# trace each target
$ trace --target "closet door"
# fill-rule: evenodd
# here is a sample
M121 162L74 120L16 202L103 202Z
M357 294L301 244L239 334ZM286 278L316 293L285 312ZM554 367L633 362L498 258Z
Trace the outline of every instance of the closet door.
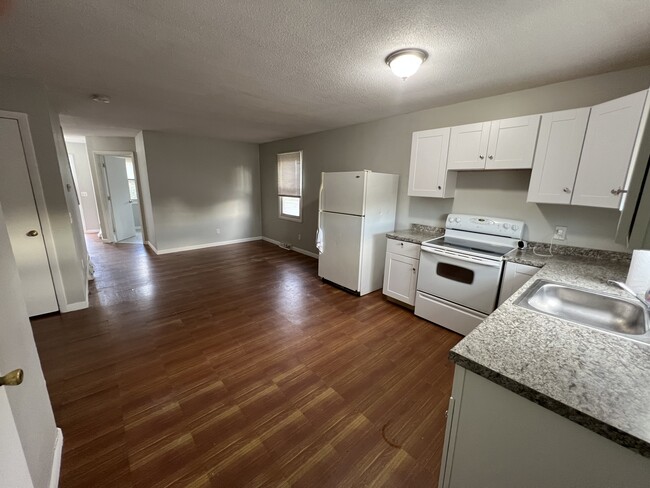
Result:
M18 121L10 118L0 118L0 160L2 164L0 171L0 197L13 252L16 261L29 316L41 315L59 310L54 288L38 212L36 206Z

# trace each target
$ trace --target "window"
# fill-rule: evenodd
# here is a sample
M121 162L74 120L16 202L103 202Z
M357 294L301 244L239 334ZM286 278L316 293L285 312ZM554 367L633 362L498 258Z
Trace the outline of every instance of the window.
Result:
M137 187L136 183L134 167L132 159L126 159L126 168L130 197L131 200L136 201L138 200Z
M279 214L280 218L301 222L302 220L302 151L278 154L277 158L278 164L278 185L279 207Z

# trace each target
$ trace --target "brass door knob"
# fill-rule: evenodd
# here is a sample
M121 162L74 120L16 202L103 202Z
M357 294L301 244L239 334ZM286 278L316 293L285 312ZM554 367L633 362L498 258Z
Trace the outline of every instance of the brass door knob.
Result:
M26 235L30 237L35 237L39 235L38 231L36 230L31 230L27 232Z
M17 369L10 372L5 375L0 377L0 386L16 386L21 384L23 380L24 374L22 369Z

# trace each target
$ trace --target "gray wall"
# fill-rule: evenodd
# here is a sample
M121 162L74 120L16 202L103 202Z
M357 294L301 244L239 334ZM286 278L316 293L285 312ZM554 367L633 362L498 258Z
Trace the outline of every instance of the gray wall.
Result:
M99 218L92 177L87 148L85 143L77 142L66 142L66 146L69 154L73 156L73 160L78 186L80 203L84 219L84 231L99 231L100 227Z
M73 183L67 159L63 137L60 129L58 117L50 108L45 89L40 83L24 80L0 78L0 110L26 113L29 117L29 123L49 218L60 271L66 304L78 303L86 300L86 252L78 207L73 192L64 191L64 185ZM57 289L57 298L61 299Z
M260 236L261 228L258 145L150 131L142 131L143 149L138 151L145 153L155 230L155 245L160 251L171 249Z
M87 150L95 192L96 202L100 224L100 229L104 237L113 235L107 230L111 227L106 223L110 223L110 215L105 207L106 199L105 191L100 182L98 171L99 171L95 156L95 152L130 152L134 154L134 163L137 165L135 138L129 137L86 136L86 143Z
M417 112L352 126L260 145L263 235L316 253L314 238L317 224L318 196L321 172L369 169L374 171L400 174L397 216L397 228L407 228L412 223L443 225L446 214L450 212L477 213L525 220L530 228L526 239L549 242L555 225L568 226L568 237L564 244L614 250L625 250L624 246L614 243L618 211L582 207L526 203L526 196L530 174L530 170L459 173L455 199L407 197L407 191L411 138L412 131L588 106L644 89L650 85L650 66L638 68L605 74ZM302 224L278 219L276 154L280 152L303 150L304 217Z
M137 164L136 164L138 183L139 201L142 212L143 221L142 222L144 240L154 246L158 246L156 238L152 207L146 156L144 144L144 137L142 131L135 136L136 154Z

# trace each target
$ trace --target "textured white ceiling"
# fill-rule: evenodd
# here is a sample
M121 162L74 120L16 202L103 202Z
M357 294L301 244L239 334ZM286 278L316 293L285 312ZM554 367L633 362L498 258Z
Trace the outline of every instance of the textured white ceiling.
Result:
M46 83L68 134L132 134L139 128L190 133L244 141L261 142L338 127L416 110L639 65L650 64L650 0L492 0L386 0L382 1L346 0L130 0L13 0L0 19L0 72L10 76L35 78ZM418 47L429 51L429 59L415 76L404 82L394 76L382 61L389 52L403 47ZM111 95L111 105L92 103L87 96L93 92Z

